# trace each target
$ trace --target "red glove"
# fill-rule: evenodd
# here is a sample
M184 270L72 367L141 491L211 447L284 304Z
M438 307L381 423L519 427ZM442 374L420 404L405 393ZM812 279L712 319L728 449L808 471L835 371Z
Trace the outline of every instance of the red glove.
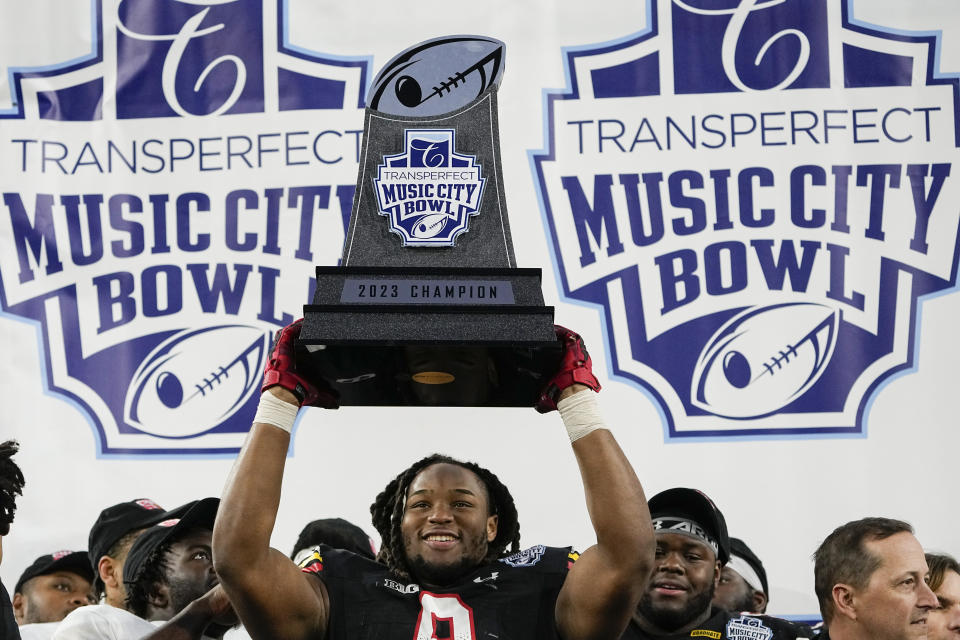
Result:
M302 406L318 406L331 409L339 408L338 395L324 383L324 387L320 388L296 372L295 353L295 341L299 336L303 320L302 317L281 330L277 333L275 342L265 366L263 381L261 389L262 392L274 386L279 386L294 394Z
M563 351L557 371L544 387L535 405L538 412L545 413L555 410L557 398L562 390L576 383L582 384L596 391L600 391L601 385L592 372L592 361L581 337L576 333L559 325L554 325L557 338L563 345Z

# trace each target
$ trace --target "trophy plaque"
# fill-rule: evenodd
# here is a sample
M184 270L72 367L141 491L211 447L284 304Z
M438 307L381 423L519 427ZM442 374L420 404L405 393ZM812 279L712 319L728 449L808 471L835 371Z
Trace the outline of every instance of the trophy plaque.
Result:
M553 308L543 305L540 269L516 267L504 195L498 133L497 90L503 70L504 43L477 36L451 36L420 43L392 59L375 79L368 100L357 185L340 267L316 267L316 289L312 304L305 305L298 366L306 376L325 380L340 396L341 405L533 406L541 390L558 365L561 349L553 330Z

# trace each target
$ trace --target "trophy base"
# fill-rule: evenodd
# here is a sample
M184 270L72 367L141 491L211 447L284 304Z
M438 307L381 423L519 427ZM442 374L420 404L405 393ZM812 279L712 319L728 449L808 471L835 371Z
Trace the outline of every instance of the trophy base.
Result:
M555 371L562 351L558 342L542 347L478 346L426 347L419 345L330 345L312 352L307 346L298 355L298 368L310 379L322 379L338 393L341 406L489 406L533 407L546 381L543 371Z
M554 335L552 307L543 307L539 269L403 269L371 267L318 267L315 303L304 307L304 320L299 340L298 369L309 379L321 379L340 394L341 406L533 406L547 380L557 370L562 348Z

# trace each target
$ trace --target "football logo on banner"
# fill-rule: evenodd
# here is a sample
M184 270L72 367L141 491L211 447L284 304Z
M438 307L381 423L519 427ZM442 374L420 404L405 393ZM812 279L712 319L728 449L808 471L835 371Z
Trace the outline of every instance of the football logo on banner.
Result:
M47 388L78 406L92 422L101 453L216 453L237 451L252 420L272 332L292 321L313 294L315 264L336 264L352 206L369 60L327 57L302 45L307 31L291 32L306 16L292 16L288 3L247 0L104 0L93 5L91 54L53 69L33 70L11 64L13 101L0 111L0 297L4 314L40 324Z
M475 161L475 156L455 153L455 134L454 130L405 130L405 152L384 157L378 168L378 175L374 180L380 214L388 217L390 231L399 235L404 246L453 246L457 237L468 230L469 217L478 214L485 180L481 175L481 168Z
M647 390L662 408L668 438L863 433L865 416L875 390L894 373L912 367L917 310L922 297L953 288L957 276L960 178L952 168L958 145L958 80L938 72L939 35L892 32L856 20L849 3L824 0L656 0L648 3L648 30L622 41L567 51L568 90L547 97L547 148L531 157L565 296L603 308L613 374Z

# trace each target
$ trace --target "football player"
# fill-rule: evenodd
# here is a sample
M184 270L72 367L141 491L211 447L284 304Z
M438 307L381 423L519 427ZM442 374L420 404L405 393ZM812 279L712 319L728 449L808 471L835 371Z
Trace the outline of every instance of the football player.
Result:
M8 440L0 444L0 561L2 561L2 538L9 533L10 525L13 521L16 509L16 502L17 496L22 495L22 490L24 483L24 476L19 466L13 460L13 455L17 453L19 446L16 441ZM18 640L20 636L15 618L11 601L4 585L0 581L0 636L6 640Z
M740 538L730 537L730 559L722 569L720 578L713 599L714 606L732 611L762 614L766 611L768 599L768 590L766 573L761 561Z
M214 497L192 502L165 513L170 517L143 530L130 547L124 560L122 576L126 595L125 608L109 606L85 607L75 610L63 620L52 636L53 640L127 640L131 638L166 640L222 636L235 619L228 600L218 587L216 575L213 570L210 546L211 531L219 500Z
M382 540L378 563L348 552L319 546L300 568L268 545L279 505L283 468L297 411L302 404L336 408L336 396L297 375L292 351L301 326L299 320L281 331L266 368L260 406L251 432L228 480L215 526L213 543L215 563L222 584L251 638L292 640L374 638L381 640L522 638L526 640L561 638L567 640L618 638L637 603L653 559L653 536L643 491L630 464L600 418L593 392L600 389L581 338L567 329L556 328L564 349L559 370L547 385L536 407L543 413L558 408L569 434L585 488L587 506L599 541L578 559L570 550L538 546L519 552L517 513L509 492L494 474L477 465L438 455L425 458L399 474L377 497L371 509Z
M324 544L340 549L347 550L367 557L371 559L375 557L376 551L373 541L361 528L342 518L325 518L312 521L305 525L294 545L290 558L295 561L306 551L317 545Z
M59 622L69 613L79 607L94 604L95 600L92 588L93 572L90 566L86 551L60 551L39 557L22 574L15 587L12 601L16 618L20 626Z
M928 582L929 587L934 591L938 601L938 606L931 610L928 616L928 640L960 640L960 564L951 556L944 554L936 554L926 553L926 560L930 571Z
M169 513L151 499L141 498L112 505L102 510L90 530L88 538L88 554L94 573L94 590L103 605L124 609L126 596L122 577L124 564L128 551L133 543L145 529L162 521L177 516Z
M622 640L661 640L697 637L720 639L763 638L767 640L791 640L814 637L813 629L771 617L732 612L710 605L723 568L730 558L730 544L724 517L711 500L699 490L673 487L650 498L649 506L656 538L656 556L653 574L647 583L639 606Z
M819 636L820 640L889 640L928 639L927 619L931 609L937 606L937 599L925 581L928 569L923 550L908 523L892 519L872 517L850 522L835 529L815 552L815 588L826 629Z

